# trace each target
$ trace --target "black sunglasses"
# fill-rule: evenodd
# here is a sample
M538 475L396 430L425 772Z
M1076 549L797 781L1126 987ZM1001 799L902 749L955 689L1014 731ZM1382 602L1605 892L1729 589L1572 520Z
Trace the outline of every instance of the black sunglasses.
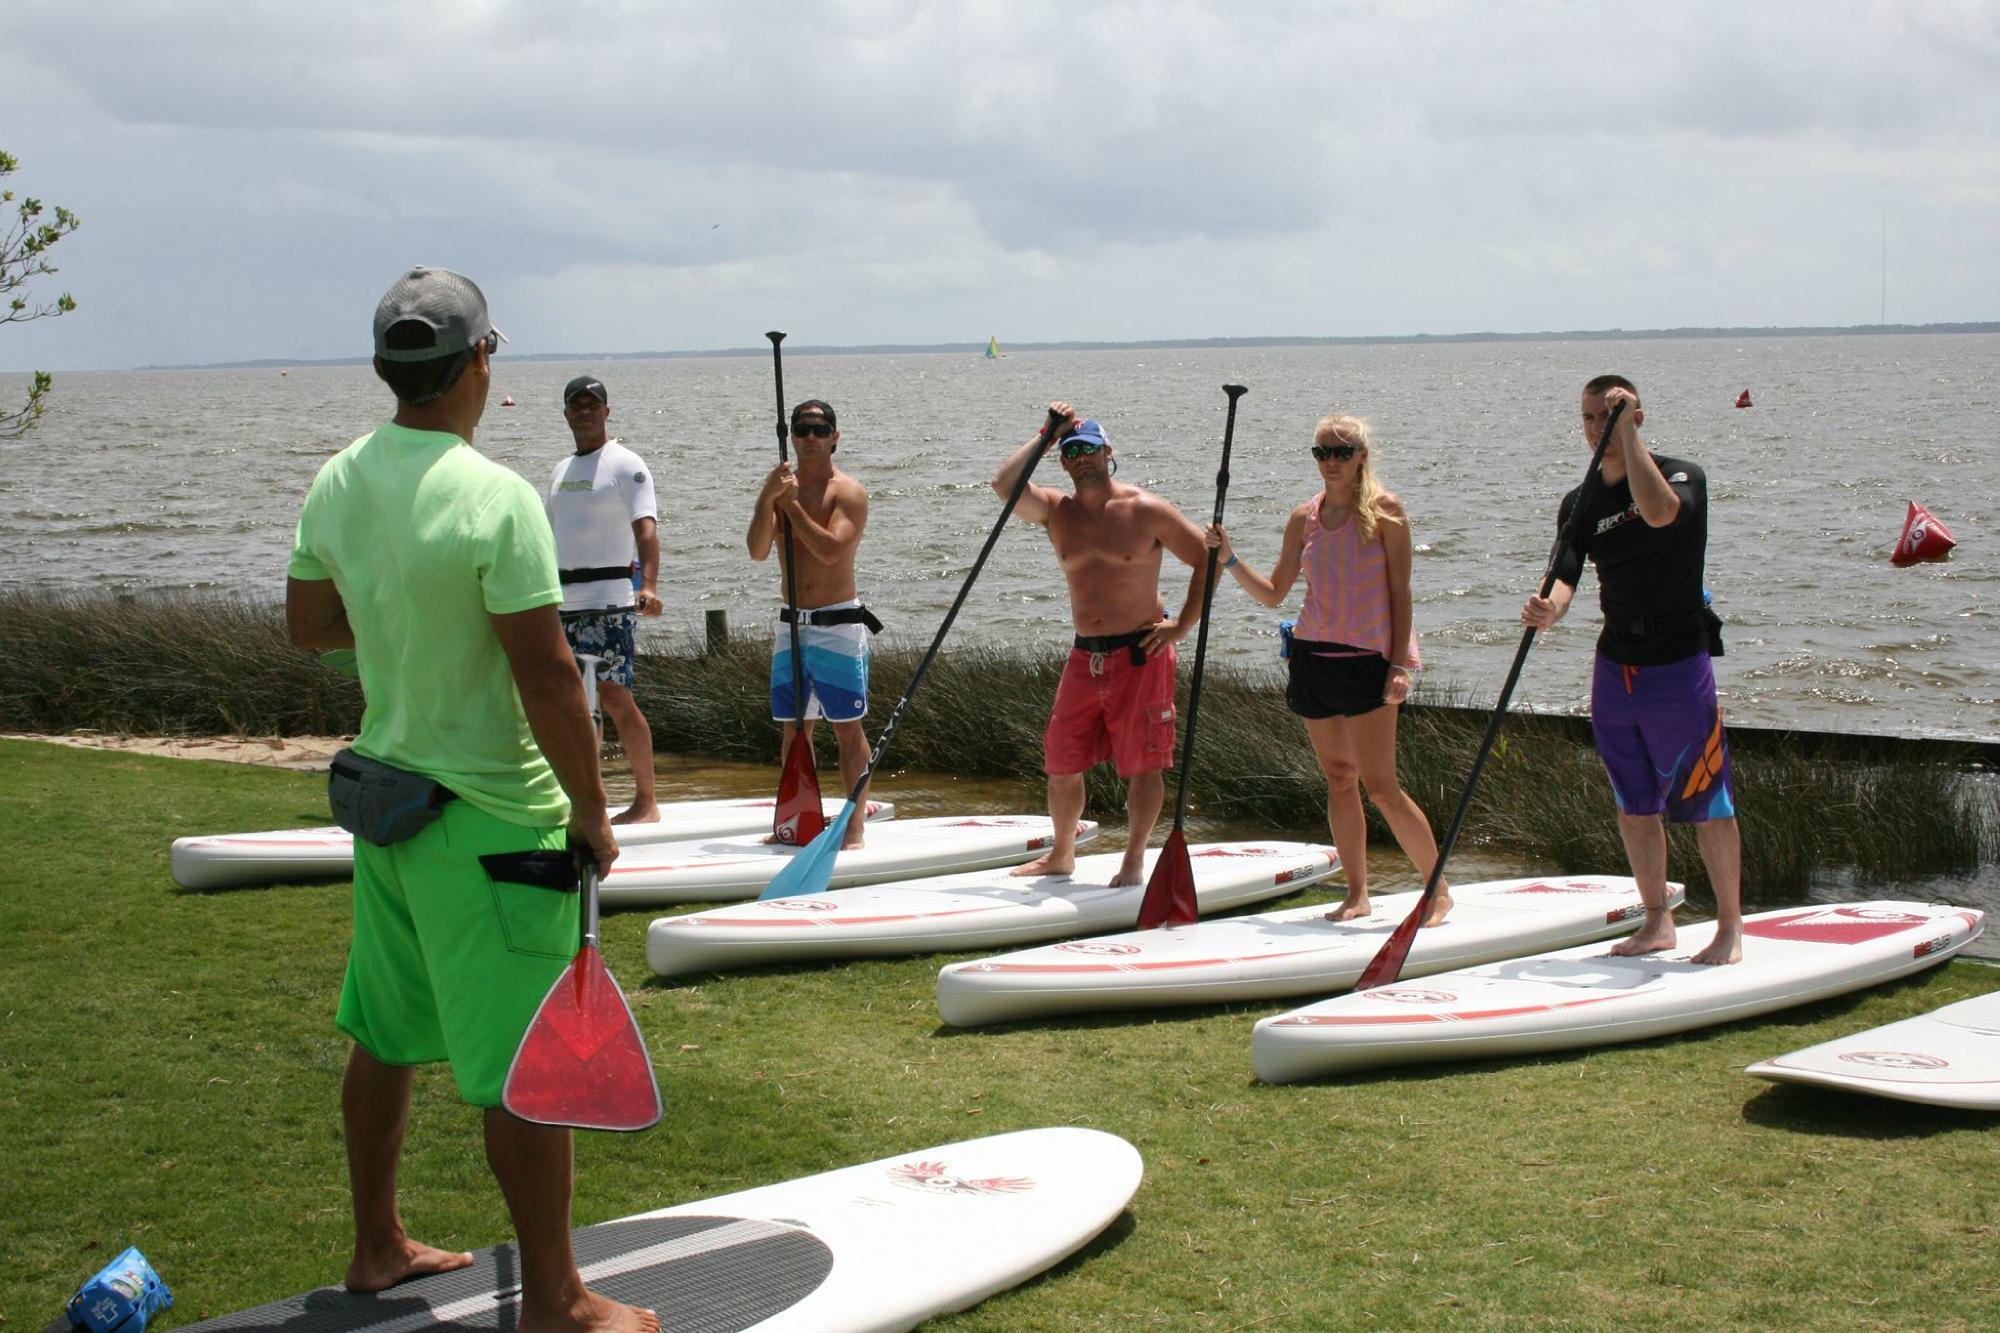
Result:
M1324 461L1330 458L1343 462L1350 460L1359 452L1361 446L1349 443L1322 446L1317 444L1311 445L1311 453L1315 460Z
M834 433L836 427L822 420L809 420L794 423L791 430L795 436L810 436L818 438L830 438Z
M1060 447L1060 458L1067 460L1073 459L1097 453L1105 447L1105 442L1091 439L1079 439L1073 437L1064 441Z

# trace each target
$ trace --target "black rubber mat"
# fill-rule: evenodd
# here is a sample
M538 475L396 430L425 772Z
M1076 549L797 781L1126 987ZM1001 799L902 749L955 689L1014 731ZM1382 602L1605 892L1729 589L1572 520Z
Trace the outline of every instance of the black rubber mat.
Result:
M574 1232L575 1257L587 1284L600 1295L657 1311L664 1328L679 1333L728 1333L749 1327L800 1302L820 1285L833 1265L832 1251L813 1233L766 1221L710 1216L675 1216L610 1222ZM287 1333L387 1333L437 1327L510 1331L516 1324L519 1278L512 1244L479 1251L468 1269L416 1279L380 1293L360 1295L333 1287L189 1326L201 1330L283 1330Z

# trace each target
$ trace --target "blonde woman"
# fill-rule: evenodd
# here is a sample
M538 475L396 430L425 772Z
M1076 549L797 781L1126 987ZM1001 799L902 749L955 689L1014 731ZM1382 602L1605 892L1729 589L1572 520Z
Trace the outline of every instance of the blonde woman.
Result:
M1306 596L1290 642L1287 705L1300 716L1328 783L1327 819L1345 871L1348 888L1344 903L1326 915L1332 920L1360 919L1370 913L1363 788L1380 811L1406 856L1427 879L1437 859L1436 841L1422 809L1399 787L1396 759L1397 710L1410 694L1411 674L1419 665L1410 589L1412 542L1403 503L1376 478L1370 463L1372 440L1365 420L1332 414L1318 422L1311 449L1323 488L1290 513L1276 566L1267 578L1235 554L1225 527L1212 524L1206 538L1236 581L1261 605L1277 608L1303 572ZM1425 925L1443 921L1453 901L1442 883Z

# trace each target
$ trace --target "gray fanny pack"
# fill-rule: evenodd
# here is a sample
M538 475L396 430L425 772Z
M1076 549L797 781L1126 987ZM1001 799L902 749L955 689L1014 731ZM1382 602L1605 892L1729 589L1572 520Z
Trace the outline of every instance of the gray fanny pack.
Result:
M438 818L444 805L457 795L436 780L400 769L344 748L331 760L327 789L334 822L357 838L385 847L412 837Z

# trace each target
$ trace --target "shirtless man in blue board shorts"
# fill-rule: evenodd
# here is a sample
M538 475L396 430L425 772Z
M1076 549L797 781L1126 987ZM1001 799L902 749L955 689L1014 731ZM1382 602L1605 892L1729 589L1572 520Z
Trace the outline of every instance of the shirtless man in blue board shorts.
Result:
M354 754L440 785L434 821L387 845L355 839L354 934L335 1024L354 1041L341 1094L356 1240L344 1284L356 1292L382 1291L417 1275L465 1268L473 1257L414 1242L399 1217L396 1178L416 1064L448 1061L463 1100L483 1109L485 1150L517 1231L520 1333L595 1329L658 1333L658 1318L589 1291L576 1267L570 1243L572 1131L520 1121L499 1104L508 1066L543 997L578 949L579 927L575 896L508 880L499 863L529 852L562 853L566 835L586 842L600 867L617 859L582 680L562 630L555 544L534 487L470 447L491 386L490 357L501 339L477 286L449 270L417 268L398 280L376 308L374 369L397 399L394 417L331 458L316 477L301 513L288 573L287 620L292 641L309 650L353 649L367 705Z
M746 540L751 559L762 562L776 549L785 560L779 517L789 520L797 606L782 606L774 632L769 686L772 717L782 724L780 755L789 754L796 718L790 625L798 623L807 734L821 717L830 723L837 739L843 796L860 780L872 756L863 725L868 703L869 639L882 626L858 599L854 560L868 516L869 497L860 483L833 464L840 437L833 408L821 399L798 403L790 417L790 433L797 466L782 462L767 475L755 502ZM843 848L863 846L865 819L855 818L848 823ZM857 794L857 808L866 809L867 790Z
M573 651L599 659L600 701L630 762L636 792L630 806L612 819L614 824L651 822L660 818L655 793L655 765L650 728L633 695L636 618L660 615L663 606L656 592L659 556L654 477L637 454L607 434L608 394L601 380L589 374L574 377L564 389L563 408L576 451L555 464L544 503L556 542L563 591L562 622ZM636 587L628 572L635 558L640 568Z
M1202 532L1173 505L1149 491L1113 480L1113 449L1096 421L1080 420L1067 402L1055 402L1048 409L1062 420L1055 449L1073 485L1073 495L1030 482L1018 502L1015 516L1045 527L1068 585L1075 638L1044 735L1044 762L1055 841L1048 854L1013 871L1015 875L1067 874L1074 869L1076 824L1085 811L1087 770L1109 759L1127 783L1128 844L1112 885L1144 883L1143 863L1149 837L1164 803L1164 771L1174 760L1176 643L1198 621L1205 594L1206 548ZM1167 618L1159 588L1163 556L1167 551L1194 569L1179 615ZM994 492L1006 498L1039 444L1039 435L1016 450L990 480Z
M1702 594L1708 503L1705 474L1693 463L1650 453L1638 433L1645 417L1635 387L1623 377L1604 375L1586 384L1581 399L1582 434L1593 450L1614 405L1625 404L1597 475L1564 497L1559 524L1582 502L1576 544L1560 552L1550 596L1531 595L1522 612L1523 623L1544 631L1562 619L1573 599L1586 557L1597 568L1604 619L1594 666L1591 714L1596 741L1618 803L1620 829L1647 914L1640 930L1610 949L1625 956L1673 949L1677 936L1666 896L1667 848L1664 819L1696 825L1698 846L1717 901L1717 935L1692 961L1704 964L1733 964L1741 958L1740 842L1733 801L1729 755L1712 673L1711 650L1721 647Z

